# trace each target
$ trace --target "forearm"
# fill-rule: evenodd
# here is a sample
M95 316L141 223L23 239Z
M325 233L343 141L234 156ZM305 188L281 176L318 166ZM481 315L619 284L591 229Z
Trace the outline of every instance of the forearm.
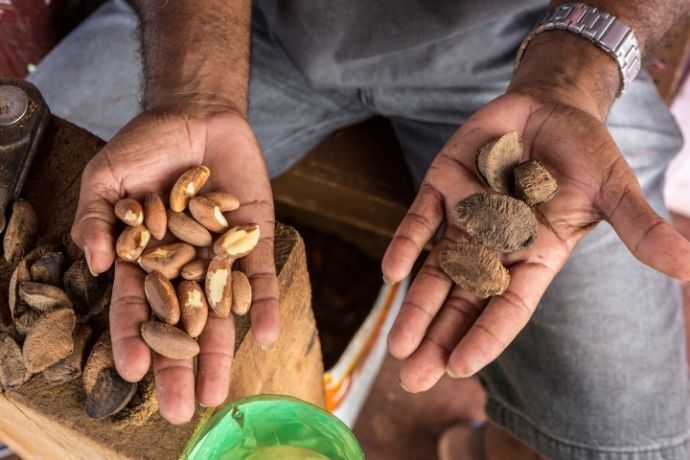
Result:
M602 50L585 39L565 31L549 31L537 35L530 43L511 84L511 89L521 91L571 104L582 109L603 120L606 116L620 88L620 76L616 62ZM596 7L617 17L629 26L635 33L643 51L653 48L670 28L679 20L690 11L690 4L685 0L585 0L586 4ZM551 0L552 7L569 2L566 0Z
M251 0L205 0L201 3L197 0L136 0L141 24L141 40L144 65L144 104L146 109L157 109L183 106L218 107L228 108L246 116L249 67Z

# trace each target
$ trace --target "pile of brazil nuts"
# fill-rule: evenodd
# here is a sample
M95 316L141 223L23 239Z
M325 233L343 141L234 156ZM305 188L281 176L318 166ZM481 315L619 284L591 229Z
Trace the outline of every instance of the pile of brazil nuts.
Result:
M216 191L198 194L212 173L207 166L201 165L188 170L179 177L170 191L168 209L158 193L152 192L145 196L143 204L131 198L120 199L114 206L115 215L126 225L116 242L116 253L120 259L137 264L146 272L144 288L148 302L156 319L143 323L141 329L143 339L154 352L173 359L189 359L199 354L199 346L195 339L201 334L206 324L210 308L218 317L229 317L231 311L238 315L245 315L250 308L252 296L249 280L242 271L233 270L234 263L251 252L259 241L260 233L258 224L244 224L230 228L224 213L232 212L240 207L239 201L230 194Z
M522 139L515 130L488 142L479 148L475 161L478 176L491 192L479 193L466 197L454 206L451 223L465 232L470 240L452 244L439 252L437 258L442 269L455 283L480 299L504 293L510 283L510 274L499 258L501 254L520 250L532 246L537 236L537 220L531 209L550 200L558 191L557 181L539 160L530 160L520 163L524 151Z

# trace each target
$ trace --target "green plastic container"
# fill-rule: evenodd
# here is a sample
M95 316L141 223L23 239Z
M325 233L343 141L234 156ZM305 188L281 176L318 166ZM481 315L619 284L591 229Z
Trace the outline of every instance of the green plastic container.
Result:
M193 460L363 460L364 456L356 439L348 427L333 415L311 404L292 397L277 395L258 395L227 404L211 417L192 437L185 450L183 458Z

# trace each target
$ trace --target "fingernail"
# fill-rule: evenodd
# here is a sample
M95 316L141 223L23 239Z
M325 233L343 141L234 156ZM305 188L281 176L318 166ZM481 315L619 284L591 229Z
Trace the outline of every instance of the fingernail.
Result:
M411 390L406 387L402 381L402 380L399 379L399 384L403 390L404 390L409 393L414 393Z
M91 256L89 248L86 245L84 248L84 254L88 269L92 276L97 277L99 273L95 273L91 266Z
M260 346L263 351L267 351L273 349L275 344L276 343L271 343L273 344L261 344Z
M449 367L446 369L446 373L450 378L455 379L459 379L460 377L458 374Z
M393 284L390 280L387 279L385 275L383 275L383 281L386 285L390 285L389 286Z

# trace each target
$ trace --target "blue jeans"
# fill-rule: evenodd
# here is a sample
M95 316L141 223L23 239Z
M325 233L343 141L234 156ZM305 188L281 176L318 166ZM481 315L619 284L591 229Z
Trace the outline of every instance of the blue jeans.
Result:
M548 290L531 321L509 348L480 375L488 395L487 416L546 457L564 459L688 459L688 384L682 313L678 286L671 279L641 264L629 253L608 224L603 223L585 237ZM416 183L420 182L434 156L463 121L485 103L502 93L511 77L511 56L476 69L505 77L502 84L433 88L377 86L375 76L370 86L359 88L332 88L306 79L292 64L279 45L272 40L259 12L254 19L249 118L265 154L272 177L281 173L334 130L378 114L390 119ZM107 139L139 111L138 95L141 84L141 70L135 33L137 19L123 0L111 0L62 42L43 62L29 79L39 87L53 112ZM647 75L642 74L614 106L606 124L637 176L647 199L658 212L665 214L661 193L664 170L681 145L679 131ZM540 13L536 9L533 16L516 18L514 28L523 28L525 35ZM498 38L500 31L484 30L487 44Z

